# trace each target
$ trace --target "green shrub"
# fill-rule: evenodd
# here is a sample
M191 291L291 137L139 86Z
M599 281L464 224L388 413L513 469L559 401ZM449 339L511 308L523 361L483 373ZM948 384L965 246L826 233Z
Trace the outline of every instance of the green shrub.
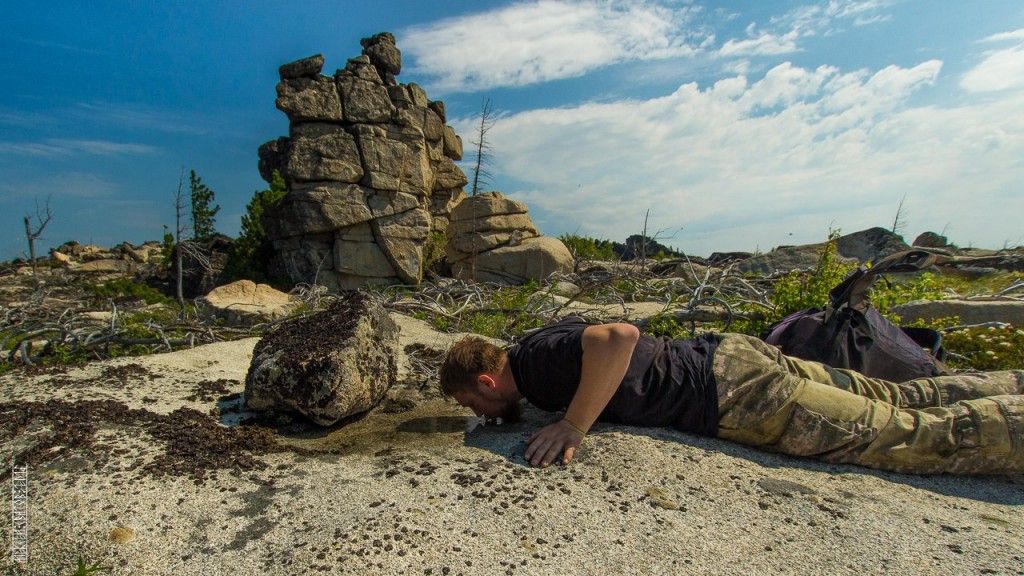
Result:
M225 277L230 280L249 279L258 282L266 282L270 280L267 266L272 254L272 247L262 224L262 218L265 213L276 208L287 194L287 185L278 171L274 171L270 188L255 192L253 197L247 205L246 212L242 217L240 235L236 240L225 268Z
M1004 328L989 327L983 328L966 328L943 334L943 346L953 355L948 362L950 367L963 369L986 370L995 370L1024 369L1024 330L1008 326Z
M436 272L440 272L437 267L441 266L445 259L445 247L447 243L447 237L446 233L434 230L430 234L426 240L423 250L423 271L430 270Z
M829 292L840 283L855 269L857 265L841 262L838 257L836 243L839 236L839 231L832 231L819 256L818 262L814 270L807 272L794 271L777 280L767 298L772 307L766 314L763 308L747 305L738 307L737 312L750 315L752 319L739 319L730 326L728 330L754 335L758 335L769 326L794 312L809 308L826 306L829 300Z
M892 307L916 300L938 300L954 297L963 297L996 293L1024 279L1024 273L1016 272L1003 272L989 275L973 280L953 274L934 274L930 272L925 272L906 279L897 279L886 277L876 283L870 294L871 303L884 315L895 322L899 321L898 317L890 311Z
M619 259L613 249L613 243L607 240L603 240L571 234L564 234L558 237L566 246L575 259L612 261Z
M190 176L190 191L193 238L198 241L203 241L211 238L216 234L215 225L215 218L220 209L220 205L212 205L215 197L214 191L204 184L195 171L191 169Z
M648 319L643 331L654 336L663 336L675 339L686 339L692 337L690 326L679 322L672 314L659 314Z
M929 272L925 272L905 280L897 281L885 277L875 284L870 293L870 300L873 306L889 319L898 322L900 318L891 312L891 308L915 300L940 300L947 297L938 276Z
M161 246L161 264L165 267L171 267L175 243L174 235L169 230L165 224L163 238Z
M794 312L811 307L823 307L829 302L829 292L857 267L852 264L847 264L840 261L837 255L836 241L839 236L838 232L832 232L821 253L816 268L808 274L797 272L791 273L781 278L775 285L769 299L774 308L774 322Z
M92 284L84 286L86 292L90 294L95 300L104 301L111 299L115 301L142 300L147 304L174 304L173 300L155 289L145 284L139 283L127 278L118 278L99 285Z

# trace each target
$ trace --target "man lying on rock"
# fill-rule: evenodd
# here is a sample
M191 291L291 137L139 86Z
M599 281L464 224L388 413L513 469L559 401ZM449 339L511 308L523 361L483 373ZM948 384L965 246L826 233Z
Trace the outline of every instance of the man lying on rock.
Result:
M468 337L451 346L440 370L441 391L480 416L515 421L521 398L546 411L564 411L563 418L537 431L529 440L524 457L535 467L570 461L590 427L598 420L635 426L672 427L682 431L718 437L777 452L902 472L923 473L1024 473L1024 371L959 374L894 383L783 355L779 350L755 338L739 334L707 335L688 341L642 335L632 324L590 324L578 317L570 317L526 336L507 351L476 337Z

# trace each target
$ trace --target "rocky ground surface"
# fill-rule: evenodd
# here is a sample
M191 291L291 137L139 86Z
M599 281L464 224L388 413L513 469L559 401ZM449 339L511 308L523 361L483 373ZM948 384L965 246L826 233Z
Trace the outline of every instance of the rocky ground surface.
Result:
M439 398L422 374L452 339L415 320L395 314L401 328L400 383L369 416L324 430L285 418L261 419L241 411L239 399L256 338L220 343L160 355L112 360L69 369L23 368L0 377L0 450L6 455L16 447L30 463L30 574L71 574L79 557L125 575L298 574L684 574L817 573L840 574L1021 574L1024 567L1024 478L901 475L767 454L722 441L664 430L597 425L570 466L533 469L521 457L528 436L556 416L527 409L523 423L481 427L466 411ZM0 524L0 540L10 542L10 523ZM10 491L10 473L4 470L0 490ZM9 519L11 502L3 498L0 514Z

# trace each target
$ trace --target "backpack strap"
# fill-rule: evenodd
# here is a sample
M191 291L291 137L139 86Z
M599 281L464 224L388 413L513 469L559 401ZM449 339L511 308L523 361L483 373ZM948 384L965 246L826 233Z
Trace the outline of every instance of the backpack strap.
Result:
M916 272L921 271L935 264L952 262L952 258L919 249L915 249L893 253L877 261L869 268L860 267L830 292L830 306L831 310L837 310L845 306L863 312L869 304L868 291L881 275L888 272Z

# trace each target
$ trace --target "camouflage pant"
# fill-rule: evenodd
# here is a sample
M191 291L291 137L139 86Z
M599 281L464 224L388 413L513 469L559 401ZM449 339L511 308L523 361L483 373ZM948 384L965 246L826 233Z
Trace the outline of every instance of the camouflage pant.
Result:
M718 437L778 452L902 472L923 473L1024 473L1024 371L1011 371L961 374L893 383L783 355L778 349L746 335L724 334L713 357L713 372L717 382L720 419Z

